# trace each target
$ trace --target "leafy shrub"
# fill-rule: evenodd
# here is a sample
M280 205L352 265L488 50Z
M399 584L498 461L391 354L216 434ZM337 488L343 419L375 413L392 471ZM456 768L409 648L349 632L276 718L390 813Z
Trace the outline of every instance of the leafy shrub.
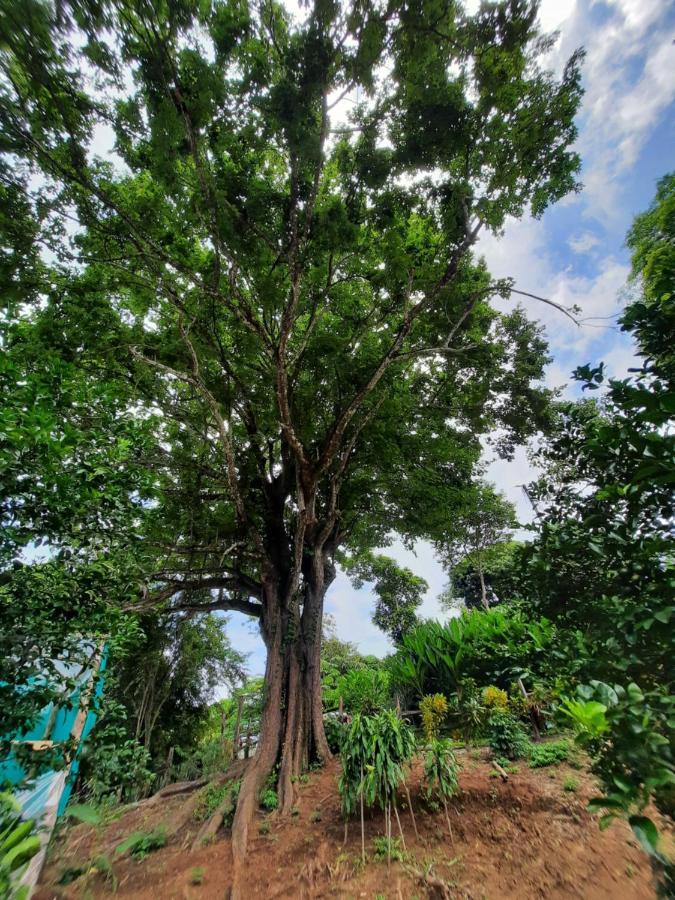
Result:
M675 697L660 690L644 692L635 683L625 687L594 682L579 688L579 698L567 699L561 705L561 712L573 725L577 733L576 741L587 749L593 760L591 770L599 777L606 794L590 802L589 807L605 811L602 823L607 824L616 816L627 817L636 837L645 850L665 866L664 858L659 849L659 837L655 824L641 813L652 797L658 798L661 792L671 790L675 782Z
M448 709L448 702L444 695L441 694L425 695L420 702L420 709L425 737L427 741L432 741L438 738L441 725L447 715Z
M386 837L378 836L373 839L374 858L376 862L390 859L396 861L404 861L404 854L399 839L392 839L390 842Z
M482 702L482 698L473 679L465 678L460 682L459 689L451 699L449 707L449 716L454 730L458 731L466 743L473 743L483 732L487 717L487 711Z
M357 713L368 715L374 715L383 709L391 705L391 695L389 674L381 669L360 669L349 672L339 680L338 689L339 694L343 699L345 708L352 714Z
M219 737L205 740L187 754L183 753L178 748L177 753L181 755L180 762L171 769L171 779L179 781L213 777L225 771L232 760L234 753L232 740L223 740Z
M105 716L99 722L84 745L81 757L81 768L86 792L95 802L102 802L109 798L130 803L148 795L154 777L150 770L151 760L149 752L136 740L129 737L126 724L126 712L120 704L109 702Z
M529 764L531 768L536 768L545 767L558 764L567 761L570 754L570 745L568 740L559 740L545 743L531 745L529 751Z
M386 710L375 716L356 715L349 727L341 748L342 773L339 780L339 789L343 814L346 818L354 812L361 794L369 807L377 803L383 808L393 800L397 787L404 781L404 767L411 759L415 750L415 740L412 730L390 710Z
M259 798L261 807L269 811L275 811L278 807L278 796L277 791L271 788L267 788L262 791Z
M482 692L482 698L483 704L488 711L497 710L506 710L509 705L509 698L507 692L493 685L484 688Z
M426 694L441 693L448 697L458 690L463 680L468 677L481 684L493 684L504 687L521 674L540 676L548 672L550 650L555 638L555 629L548 620L528 618L517 609L492 609L488 611L468 611L444 624L432 621L422 622L405 635L397 652L392 658L390 666L396 687L410 688L419 699Z
M516 759L525 755L529 746L529 741L526 733L521 723L511 713L504 711L497 711L490 717L488 725L488 738L490 747L495 757L504 757L510 760Z
M569 776L564 779L563 784L563 790L567 792L575 792L578 788L579 784L578 780L573 777Z
M324 729L329 748L334 753L339 753L342 741L346 732L348 726L336 716L328 715L324 719Z
M29 862L39 852L41 844L39 836L35 832L35 823L33 819L23 820L20 811L20 805L10 793L0 793L0 897L10 900L24 900L28 895L27 888L18 888L17 883Z
M148 856L150 853L165 846L167 839L167 834L164 826L160 826L151 832L147 832L139 831L132 834L116 847L115 852L115 856L120 856L127 852L136 859L141 860Z
M431 741L426 751L424 761L424 794L427 801L435 801L439 799L444 803L456 793L458 788L458 767L451 743L447 740L440 740L436 739Z
M221 784L213 782L207 785L200 791L195 809L193 815L196 821L201 822L208 820L214 813L226 797L232 790L232 786L231 782L226 782Z

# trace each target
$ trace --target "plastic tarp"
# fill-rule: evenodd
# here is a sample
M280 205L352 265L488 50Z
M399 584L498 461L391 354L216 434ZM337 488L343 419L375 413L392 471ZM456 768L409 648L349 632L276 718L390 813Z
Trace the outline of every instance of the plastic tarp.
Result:
M91 653L88 666L84 667L60 663L57 667L64 677L73 679L77 685L57 708L52 704L43 710L30 730L13 738L16 743L47 740L57 745L73 738L76 742L75 754L69 765L57 771L47 771L28 783L27 787L17 792L17 798L21 804L23 817L37 820L41 826L42 849L32 860L22 879L31 892L37 882L55 822L65 809L71 794L79 766L78 755L83 742L96 722L98 704L96 700L102 695L106 662L106 647L99 649L91 645ZM0 781L18 786L26 781L27 774L12 753L0 765Z

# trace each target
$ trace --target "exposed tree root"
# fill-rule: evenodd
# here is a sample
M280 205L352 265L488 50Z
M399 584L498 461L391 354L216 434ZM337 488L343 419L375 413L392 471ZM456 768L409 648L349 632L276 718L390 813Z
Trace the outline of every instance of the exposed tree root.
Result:
M216 834L222 824L224 816L232 812L236 803L234 786L232 786L209 819L204 823L193 841L191 849L194 852L203 846L203 842L210 837Z

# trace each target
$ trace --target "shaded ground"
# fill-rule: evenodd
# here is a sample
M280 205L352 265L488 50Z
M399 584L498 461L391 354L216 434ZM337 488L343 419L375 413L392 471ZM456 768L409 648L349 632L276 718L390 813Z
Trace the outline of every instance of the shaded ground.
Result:
M637 900L656 897L650 864L625 825L618 822L602 833L585 807L589 798L597 793L588 774L563 766L531 770L522 762L506 783L491 776L491 766L476 754L461 754L460 792L451 807L452 842L442 813L427 812L419 795L420 767L415 766L410 783L419 834L416 838L409 811L400 811L408 854L403 861L374 861L373 839L384 834L384 816L377 810L366 818L367 865L361 865L361 838L358 820L350 824L346 845L336 786L339 769L337 760L298 786L297 814L287 821L261 813L252 831L246 876L250 898L301 898L340 897L396 900L442 896L482 900L553 898ZM225 900L230 882L231 861L228 834L221 830L214 841L191 853L190 848L199 827L192 814L199 797L193 793L127 809L118 819L99 831L81 825L60 833L35 899L100 897ZM117 890L99 874L80 878L66 886L56 884L65 870L100 852L113 858L113 848L135 830L150 831L162 823L171 832L166 846L143 859L112 858ZM566 778L579 783L575 791L564 791Z

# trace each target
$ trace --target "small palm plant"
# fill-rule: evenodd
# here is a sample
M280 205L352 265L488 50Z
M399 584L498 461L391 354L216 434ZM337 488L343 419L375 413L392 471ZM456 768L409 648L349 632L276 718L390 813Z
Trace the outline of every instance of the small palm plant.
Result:
M429 744L425 752L424 767L425 796L428 801L441 802L444 808L446 820L451 840L454 842L448 809L448 800L458 792L458 765L449 740L445 739L434 739Z
M362 858L365 863L364 805L372 806L378 803L385 813L386 837L390 860L391 852L391 813L393 808L404 847L405 842L396 804L397 787L405 783L405 768L415 752L415 740L412 730L391 710L386 710L375 716L355 715L344 737L341 749L342 773L339 782L339 789L346 830L348 817L359 807L361 820Z

